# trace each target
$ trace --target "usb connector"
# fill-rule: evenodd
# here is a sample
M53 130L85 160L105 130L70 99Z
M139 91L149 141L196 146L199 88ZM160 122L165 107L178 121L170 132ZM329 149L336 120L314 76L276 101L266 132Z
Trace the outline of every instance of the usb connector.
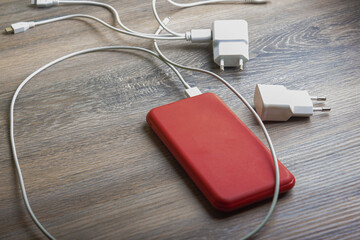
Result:
M12 23L10 27L5 28L5 32L11 34L15 34L26 31L27 30L35 26L35 22L19 22L14 24L13 25Z
M186 96L188 97L192 97L202 94L200 90L196 87L191 87L193 88L186 89L185 92Z
M59 5L59 0L31 0L31 4L41 8L50 7L54 5Z

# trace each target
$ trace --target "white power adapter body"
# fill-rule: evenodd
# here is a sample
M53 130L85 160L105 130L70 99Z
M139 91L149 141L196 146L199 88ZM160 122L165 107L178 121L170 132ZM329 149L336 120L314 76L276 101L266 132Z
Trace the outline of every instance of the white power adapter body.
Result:
M255 89L254 100L255 108L258 114L263 121L287 121L291 117L308 117L313 115L314 111L329 111L332 109L328 107L314 107L312 100L325 101L327 97L318 97L310 96L307 91L303 90L288 90L285 86L279 85L265 85L257 84Z
M244 20L218 20L213 22L212 31L213 53L214 62L220 66L221 70L224 70L224 67L239 67L242 71L245 63L249 60L249 50L248 27L248 23Z

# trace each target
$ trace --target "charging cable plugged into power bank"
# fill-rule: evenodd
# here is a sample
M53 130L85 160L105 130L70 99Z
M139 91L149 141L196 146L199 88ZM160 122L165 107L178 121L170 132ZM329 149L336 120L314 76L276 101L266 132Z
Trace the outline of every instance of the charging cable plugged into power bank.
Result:
M241 94L224 79L216 74L206 70L184 66L176 63L167 58L160 50L155 41L154 44L156 53L144 48L128 46L116 46L102 47L90 49L87 49L64 56L53 61L43 66L32 73L24 80L21 83L16 90L13 96L10 107L10 141L17 174L18 177L22 195L24 200L27 211L36 225L48 238L53 240L55 239L46 229L35 216L28 199L24 181L15 145L14 128L14 112L16 100L19 93L26 83L32 79L32 78L46 69L62 61L79 55L98 51L109 50L135 50L148 53L161 60L170 67L179 78L185 89L186 95L192 99L200 95L202 95L200 91L197 87L190 87L185 81L181 75L174 66L188 70L200 72L211 75L221 82L235 94L240 99L255 118L260 126L264 134L270 149L268 157L272 158L274 168L271 168L274 172L270 175L275 176L271 189L272 193L265 193L271 195L265 195L261 198L273 196L272 202L267 214L260 224L243 238L241 239L248 239L258 232L267 222L274 211L280 191L280 171L274 147L265 126L256 112ZM237 203L238 208L243 203ZM233 208L231 207L223 209L225 210ZM251 131L247 131L249 135ZM253 138L257 138L254 135ZM282 191L286 191L284 188Z
M189 108L189 115L184 116L189 132L199 131L198 137L203 141L199 146L188 145L190 141L171 137L179 132L172 124L179 125L172 115L168 113L168 107L162 106L158 109L167 109L161 114L161 119L153 111L148 118L149 123L157 134L165 140L169 149L185 168L191 177L215 207L221 210L229 211L265 198L273 197L270 208L267 214L260 224L242 239L247 239L255 235L267 222L274 211L280 191L284 192L291 189L294 184L294 178L288 170L278 162L273 144L262 120L271 120L284 121L293 116L310 116L315 111L320 109L313 107L311 101L312 97L308 95L306 91L291 91L282 86L258 85L255 92L256 112L240 93L223 78L208 70L186 66L175 62L166 57L161 51L156 40L183 40L197 43L212 42L214 62L219 65L222 72L227 67L236 67L242 70L249 59L248 23L244 20L215 20L211 29L193 29L184 33L177 33L167 27L168 19L161 21L156 9L156 0L152 0L152 8L154 15L160 26L154 34L143 33L132 30L121 22L118 12L110 4L92 1L64 0L31 0L31 4L40 7L49 7L57 5L65 5L84 4L103 7L107 9L114 15L116 22L120 27L113 26L94 16L82 14L72 14L44 20L15 23L5 29L6 32L15 34L23 32L33 27L58 21L76 18L84 18L93 20L114 31L132 36L153 40L154 47L156 52L143 48L130 46L110 46L87 49L66 55L47 64L30 74L18 87L13 96L10 107L10 139L13 156L21 190L27 211L38 228L50 239L55 239L37 219L31 208L27 195L15 146L14 129L14 112L17 96L26 83L39 73L57 63L78 55L105 50L133 50L140 51L150 54L159 59L171 68L184 86L186 97L191 98L168 104L176 107L171 110L176 112L178 106ZM240 157L246 160L257 154L257 158L260 168L256 167L242 173L251 177L254 184L259 182L257 176L266 173L267 179L254 200L248 195L253 189L233 189L229 186L224 193L222 187L227 185L226 179L213 180L227 175L227 171L234 170L232 175L234 181L240 181L237 170L230 168L223 172L219 176L210 174L208 181L200 182L202 173L208 174L200 167L191 165L207 156L185 157L181 155L182 148L178 148L178 142L187 145L186 153L196 151L207 146L206 141L214 141L209 143L217 145L215 137L217 133L215 127L211 133L201 128L207 124L213 126L221 125L225 126L232 125L233 129L228 129L230 134L235 128L236 138L249 139L248 144L252 144L261 152L236 151L238 141L230 142L225 155L232 156L231 161L236 165L238 170L245 170L241 164L248 161L235 162ZM177 68L208 74L221 82L240 99L256 120L264 133L269 149L264 146L261 142L235 115L217 96L208 93L202 94L198 87L191 87L184 79ZM226 2L241 3L265 3L268 1L256 0L231 1L217 0L202 1L191 3L178 3L171 0L167 1L172 4L179 7L190 7L214 3ZM197 117L197 113L201 111L204 119L215 113L220 109L222 113L212 122L201 122ZM211 167L215 169L222 166L221 159L217 159ZM187 116L197 122L196 127L192 126ZM208 157L219 155L219 152L209 152ZM286 184L280 182L280 170L282 175L282 179L286 178ZM156 129L159 127L170 126L169 129ZM159 33L163 30L167 31L166 35ZM166 142L167 138L172 139L172 143ZM213 134L212 140L207 134ZM217 148L212 146L208 151ZM320 97L315 100L325 100ZM273 98L273 94L280 95ZM329 108L322 108L326 112ZM221 143L225 139L218 139ZM248 156L239 156L244 153ZM162 124L165 120L166 124Z
M114 15L121 28L113 26L94 16L82 14L73 14L37 21L20 22L12 24L5 28L5 32L15 34L27 31L29 29L41 25L63 20L78 18L87 18L98 22L108 28L115 31L132 36L150 39L167 40L185 40L194 43L201 43L212 42L213 48L213 54L214 62L220 66L221 71L225 71L225 67L236 67L244 71L244 65L249 59L248 25L245 20L216 20L212 25L212 29L193 29L184 33L177 33L169 29L160 19L156 10L156 0L153 0L153 12L155 17L159 23L169 34L155 36L151 34L142 33L134 31L125 26L121 21L118 13L115 8L108 4L92 1L62 0L31 0L31 4L40 8L44 8L61 5L67 5L84 4L98 6L106 8ZM207 1L205 2L200 2L196 5L202 5L211 3L222 2L220 1ZM249 1L242 2L245 3L263 3L267 1ZM168 1L176 6L185 7L190 7L187 5L183 6L172 1Z

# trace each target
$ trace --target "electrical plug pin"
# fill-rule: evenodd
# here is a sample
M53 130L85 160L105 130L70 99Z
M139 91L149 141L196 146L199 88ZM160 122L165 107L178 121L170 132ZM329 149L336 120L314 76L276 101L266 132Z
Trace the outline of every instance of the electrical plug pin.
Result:
M311 98L310 96L311 100L322 101L326 101L326 97L324 96L319 96L321 97L315 96L311 96Z
M244 69L244 65L242 57L239 61L239 68L242 72Z
M329 107L314 107L313 110L314 111L324 112L331 111L331 108Z
M222 71L226 70L224 68L224 59L220 59L220 70Z

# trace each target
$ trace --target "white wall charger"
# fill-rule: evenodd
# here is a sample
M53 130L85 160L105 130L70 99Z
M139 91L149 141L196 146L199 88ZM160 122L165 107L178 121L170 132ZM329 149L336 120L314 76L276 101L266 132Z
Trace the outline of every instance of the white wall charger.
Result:
M318 97L310 96L307 91L295 90L289 90L285 87L281 85L265 85L257 84L255 89L254 100L255 108L258 114L263 121L287 121L291 117L307 117L312 116L315 111L329 111L332 109L329 107L314 107L312 100L321 101L325 101L327 97Z
M215 63L219 65L223 72L225 67L239 67L240 71L244 69L244 65L249 59L249 51L248 28L248 23L244 20L218 20L213 22L212 31L213 56Z

